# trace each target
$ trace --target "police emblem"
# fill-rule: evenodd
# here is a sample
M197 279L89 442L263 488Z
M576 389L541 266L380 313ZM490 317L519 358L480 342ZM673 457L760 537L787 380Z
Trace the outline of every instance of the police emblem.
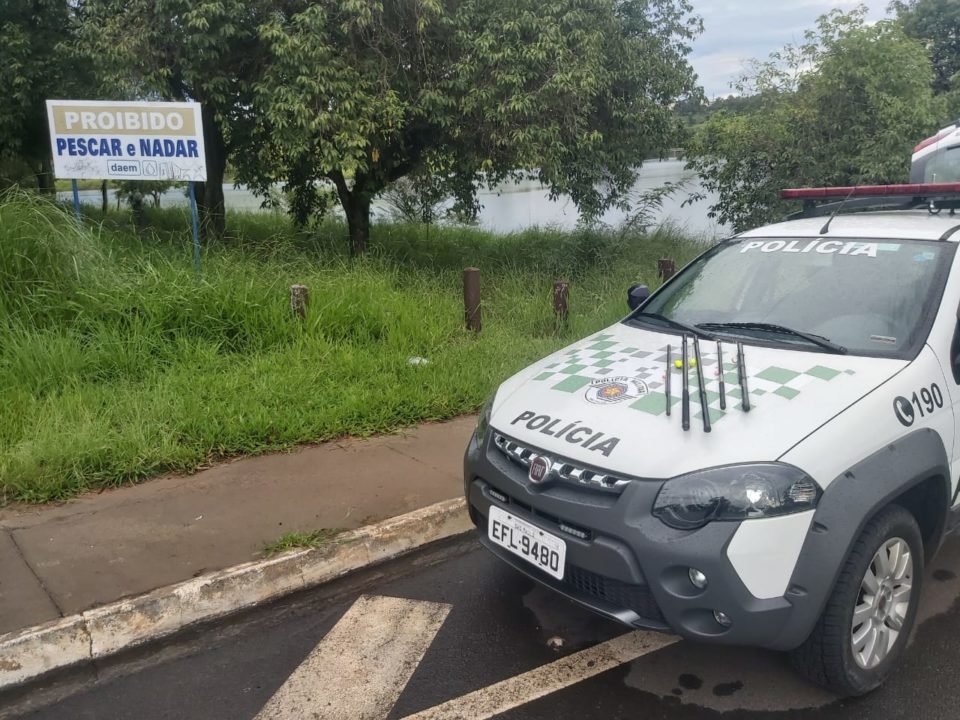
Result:
M586 391L585 396L588 401L595 404L614 404L639 398L649 393L649 389L646 383L638 378L622 377L596 379L591 382Z

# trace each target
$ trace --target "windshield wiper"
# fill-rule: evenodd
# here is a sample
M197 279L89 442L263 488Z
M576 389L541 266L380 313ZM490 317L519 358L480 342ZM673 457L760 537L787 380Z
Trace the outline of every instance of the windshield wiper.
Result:
M776 324L759 322L728 322L726 323L702 323L697 327L713 330L740 329L749 330L767 331L791 336L803 339L810 343L837 354L848 354L848 349L823 337Z
M702 325L695 326L668 317L658 313L653 313L643 312L632 317L631 320L639 320L643 318L649 318L663 323L674 329L681 330L694 336L712 340L715 338L705 331Z

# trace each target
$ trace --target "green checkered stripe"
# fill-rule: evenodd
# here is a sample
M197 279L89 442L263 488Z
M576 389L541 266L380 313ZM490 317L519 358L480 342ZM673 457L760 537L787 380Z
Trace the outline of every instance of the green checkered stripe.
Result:
M547 383L555 391L569 393L583 391L594 380L619 376L642 379L647 385L651 393L630 403L627 407L653 415L666 415L664 387L667 358L667 345L650 351L614 341L611 335L601 334L566 352L562 358L550 364L532 380ZM829 382L842 375L854 375L854 370L843 370L816 364L803 371L775 366L751 368L748 356L746 364L748 370L747 383L752 406L759 406L768 400L789 401L800 395L809 384ZM719 368L715 343L701 341L701 357L708 408L712 424L722 420L731 410L740 411L741 399L734 343L724 343L723 368ZM701 419L702 415L697 390L698 384L696 368L691 368L689 374L692 418ZM682 399L682 371L672 367L671 390L671 405L677 405ZM727 410L720 410L719 376L722 372L726 386ZM680 359L680 342L672 346L672 361ZM693 353L692 342L687 349L692 360Z

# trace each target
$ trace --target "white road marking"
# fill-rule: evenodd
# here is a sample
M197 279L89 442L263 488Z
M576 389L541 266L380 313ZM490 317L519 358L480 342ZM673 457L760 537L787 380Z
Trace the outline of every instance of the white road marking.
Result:
M403 720L484 720L525 704L677 642L679 638L665 634L641 631L633 631L556 661L409 716Z
M451 605L379 596L361 596L294 672L258 714L256 720L297 720L308 718L318 720L379 720L387 716L448 615Z

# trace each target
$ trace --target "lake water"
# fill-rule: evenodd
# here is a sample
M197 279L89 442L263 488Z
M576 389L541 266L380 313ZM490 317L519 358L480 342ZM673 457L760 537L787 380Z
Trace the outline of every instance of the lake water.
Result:
M568 197L563 196L554 201L550 199L548 190L533 180L516 184L507 184L494 189L481 191L477 196L482 206L478 219L480 226L498 232L507 233L535 226L549 226L572 230L580 218L575 205ZM682 160L647 161L641 169L635 189L636 194L663 186L667 182L686 182L685 187L668 196L655 216L657 223L671 223L694 235L708 237L715 237L725 234L726 228L708 217L709 207L717 199L707 194L707 199L684 206L684 201L693 193L703 191L695 175L686 171ZM259 210L261 201L245 188L224 185L226 208L240 210ZM166 207L186 205L188 201L182 189L175 189L163 194L161 206ZM614 227L621 225L627 216L623 211L611 210L601 220ZM81 191L81 202L100 205L100 191ZM374 203L374 218L384 217L386 211L382 204ZM58 194L61 201L70 202L71 194L67 192ZM111 203L116 203L111 191Z

